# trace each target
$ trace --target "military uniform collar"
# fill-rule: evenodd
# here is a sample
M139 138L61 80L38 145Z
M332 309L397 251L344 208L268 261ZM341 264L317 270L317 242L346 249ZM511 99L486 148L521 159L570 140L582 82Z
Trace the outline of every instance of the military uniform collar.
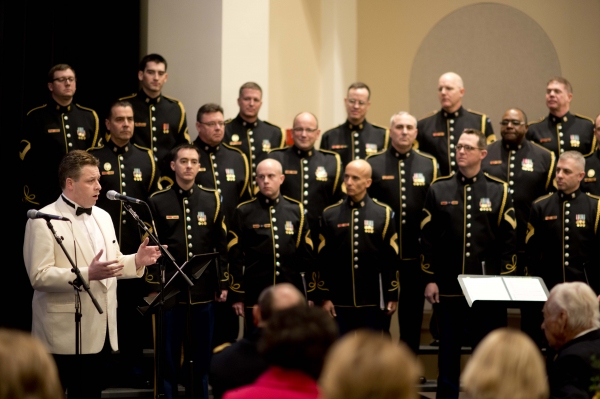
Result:
M357 202L355 202L348 196L346 200L350 208L354 208L352 209L358 208L362 208L366 206L368 198L368 194L365 194L361 201Z
M346 121L348 128L352 131L362 131L363 129L367 124L366 118L365 120L364 118L363 122L357 125L355 125L351 123L347 120L347 123Z
M156 104L160 102L162 97L162 94L161 94L155 98L152 98L147 95L143 89L139 89L141 90L138 93L138 97L144 102L148 104Z
M505 149L509 151L513 150L517 151L521 149L523 147L525 138L520 144L512 144L506 143L502 138L502 144Z
M176 180L171 188L176 192L179 197L190 197L194 192L198 188L194 184L189 190L185 190L180 187L177 183Z
M577 190L570 194L566 194L561 191L558 191L558 195L562 203L563 202L568 200L572 200L578 197L581 193L581 191L579 187Z
M407 152L403 154L396 150L393 146L394 145L390 145L389 148L390 153L396 158L400 160L403 160L409 157L413 154L413 150L411 149Z
M125 146L121 147L120 147L111 140L110 140L107 145L115 154L121 155L128 152L130 150L131 142L128 142Z
M55 110L59 113L65 113L70 112L74 105L73 101L68 105L67 106L63 106L59 104L51 97L50 100L50 104L51 104L50 108Z
M452 118L456 118L462 116L463 113L464 115L464 108L461 106L459 109L454 112L448 112L442 109L441 111L441 115L445 118L449 119Z
M265 208L271 206L278 204L280 202L282 198L281 194L276 198L275 199L271 199L263 195L260 191L257 195L257 198L260 204Z
M548 117L549 121L553 124L564 123L574 120L574 116L568 111L567 113L560 117L557 116L550 113Z
M294 145L291 148L293 152L301 158L312 157L314 153L314 148L308 151L305 151L300 149Z
M243 119L239 113L236 118L236 119L242 126L250 128L255 127L257 127L259 123L259 119L258 119L254 122L248 122Z
M458 169L456 172L456 176L459 182L464 185L471 184L473 184L477 182L482 180L484 176L482 170L478 171L480 172L474 176L470 178L468 178L462 174Z
M213 147L205 143L199 137L195 140L194 144L197 147L209 153L212 153L220 150L220 144L216 146Z

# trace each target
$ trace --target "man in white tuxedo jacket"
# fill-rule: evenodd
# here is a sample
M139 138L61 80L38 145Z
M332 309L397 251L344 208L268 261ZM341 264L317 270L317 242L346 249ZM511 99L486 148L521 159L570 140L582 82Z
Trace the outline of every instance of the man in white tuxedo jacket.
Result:
M68 218L72 222L54 221L53 225L58 235L64 239L63 243L70 256L79 268L83 277L89 284L91 291L103 310L102 315L98 312L86 292L81 292L81 359L75 357L75 293L71 283L76 277L67 258L42 218L27 221L23 251L25 263L34 292L32 304L33 315L32 334L42 341L56 360L63 387L68 390L69 397L99 398L103 387L102 368L106 354L118 349L116 318L117 299L116 294L117 278L133 278L142 276L146 265L154 264L161 255L157 247L147 245L148 239L141 244L136 254L124 255L120 252L112 220L107 212L94 206L100 194L98 159L84 151L76 150L66 154L59 167L59 178L62 194L55 202L43 208L41 212Z

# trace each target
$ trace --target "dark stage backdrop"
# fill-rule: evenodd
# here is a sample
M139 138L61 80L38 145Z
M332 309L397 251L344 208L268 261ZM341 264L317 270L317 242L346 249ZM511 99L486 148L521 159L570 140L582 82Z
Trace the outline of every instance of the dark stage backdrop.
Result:
M5 231L1 233L3 261L0 267L4 294L0 306L0 326L29 330L31 323L31 302L32 290L23 264L22 249L26 210L32 207L20 201L23 196L20 180L18 149L24 118L30 109L46 103L49 97L46 81L47 72L54 64L65 63L73 67L77 76L76 103L96 110L100 119L100 134L104 134L104 120L106 109L111 101L138 90L137 67L140 57L140 2L107 0L99 2L83 1L31 1L20 0L2 2L0 19L1 49L2 55L0 129L2 135L3 201L5 216L4 225Z

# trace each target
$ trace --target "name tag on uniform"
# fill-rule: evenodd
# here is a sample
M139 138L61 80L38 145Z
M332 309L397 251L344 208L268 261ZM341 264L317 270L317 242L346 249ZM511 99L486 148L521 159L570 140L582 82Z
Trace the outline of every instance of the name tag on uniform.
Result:
M551 142L552 140L552 138L541 138L539 141L540 143Z
M382 175L382 180L391 180L395 179L395 176L391 175L384 175L383 177Z
M498 165L502 164L502 160L490 160L490 165Z
M338 228L349 227L349 223L341 223L337 225Z
M285 172L283 173L288 174L294 174L294 175L298 173L298 171L296 170L285 170Z
M135 122L134 125L136 127L146 127L147 124L144 122Z
M179 215L166 215L166 219L169 220L177 220L179 219Z
M585 178L584 181L587 182L595 182L596 180L596 178L594 177L590 178Z
M104 175L113 175L114 173L114 171L102 171L101 174Z
M204 167L200 167L199 170L199 172L205 172L206 170L206 168Z
M442 201L441 200L440 205L444 206L449 205L458 205L459 203L459 201L455 200L451 201Z
M332 147L330 148L335 149L343 149L349 147L346 145L332 145Z
M252 228L256 229L263 228L270 228L271 226L271 224L269 223L265 224L254 224L253 223Z
M545 220L556 220L557 218L557 216L547 216L546 215Z
M48 133L59 133L62 131L59 129L48 129Z
M434 132L433 135L433 137L441 137L445 136L445 132Z

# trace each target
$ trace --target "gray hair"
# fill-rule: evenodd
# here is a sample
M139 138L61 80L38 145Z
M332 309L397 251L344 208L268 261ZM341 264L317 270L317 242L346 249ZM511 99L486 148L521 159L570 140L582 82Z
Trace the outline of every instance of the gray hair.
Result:
M414 116L409 113L405 111L399 111L391 116L390 121L390 126L393 126L395 117L398 116L408 116L414 119L415 123L415 129L417 125L417 120Z
M580 171L585 171L585 160L583 156L580 152L576 151L567 151L563 153L559 156L559 161L563 159L570 159L574 160L577 165L580 169Z
M592 289L587 284L580 282L569 282L556 285L551 291L548 300L548 309L553 316L557 315L562 309L567 313L567 328L572 331L576 332L594 328L600 328L600 312L598 298Z

